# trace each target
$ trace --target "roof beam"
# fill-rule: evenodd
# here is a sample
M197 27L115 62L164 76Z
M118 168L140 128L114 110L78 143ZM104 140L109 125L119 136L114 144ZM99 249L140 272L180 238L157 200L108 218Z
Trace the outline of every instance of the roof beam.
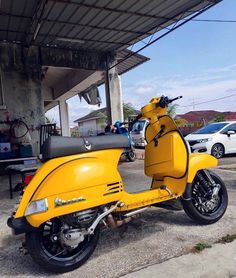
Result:
M64 24L68 25L72 27L87 27L100 30L111 31L127 33L141 35L146 35L146 33L140 31L136 31L124 29L111 28L107 27L101 27L94 25L88 24L74 23L58 20L60 21L55 20L51 20L46 18L43 18L42 21L49 22L49 23Z
M77 39L85 42L103 43L116 45L120 46L124 46L128 47L132 45L126 43L113 41L101 40L85 39L83 38L79 39L80 38ZM78 38L67 37L63 36L63 37L58 36L58 37L50 35L44 34L38 34L37 37L40 38L48 38L52 40L57 40L58 38L62 38L69 41L70 39L73 42L74 39L76 39ZM14 33L25 34L25 32L15 30L8 30L0 29L0 32L7 32ZM28 33L29 36L33 35L33 33ZM37 43L34 44L37 45Z
M80 50L76 50L45 47L35 46L25 47L21 45L17 44L9 43L0 43L0 62L1 66L4 70L8 70L15 69L21 71L25 71L32 72L37 71L43 66L63 67L68 68L76 68L101 71L106 70L107 66L107 59L112 59L113 54L109 52L103 52Z
M25 33L25 40L24 42L29 45L35 40L40 30L41 26L41 20L47 4L48 0L38 0L37 5L33 14L30 25ZM33 31L33 35L31 36L29 36L31 30Z

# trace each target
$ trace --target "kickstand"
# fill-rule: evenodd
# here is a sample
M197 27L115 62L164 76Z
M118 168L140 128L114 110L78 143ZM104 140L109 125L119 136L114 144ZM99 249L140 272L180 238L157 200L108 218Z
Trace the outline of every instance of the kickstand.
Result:
M28 254L28 249L26 247L26 243L24 242L22 242L22 246L20 247L19 248L20 253L24 253L22 254L26 255Z

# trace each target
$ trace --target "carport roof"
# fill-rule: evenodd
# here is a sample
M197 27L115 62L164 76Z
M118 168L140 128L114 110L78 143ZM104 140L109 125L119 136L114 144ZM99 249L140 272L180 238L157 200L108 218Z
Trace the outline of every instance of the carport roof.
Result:
M0 0L0 41L14 42L27 45L51 46L60 48L81 49L101 51L111 51L124 49L141 40L196 12L204 8L221 1L222 0L124 0L23 0L19 1L13 0Z

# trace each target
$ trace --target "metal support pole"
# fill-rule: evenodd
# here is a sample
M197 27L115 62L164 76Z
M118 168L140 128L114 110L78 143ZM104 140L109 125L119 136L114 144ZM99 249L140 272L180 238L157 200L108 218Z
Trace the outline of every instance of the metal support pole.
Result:
M69 118L68 109L68 105L65 100L60 100L59 103L59 110L60 118L61 130L62 136L70 136Z

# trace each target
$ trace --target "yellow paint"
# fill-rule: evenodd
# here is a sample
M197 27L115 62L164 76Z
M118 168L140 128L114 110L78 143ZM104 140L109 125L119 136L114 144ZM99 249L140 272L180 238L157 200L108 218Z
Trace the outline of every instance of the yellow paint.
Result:
M211 168L216 167L218 164L218 160L214 157L208 154L198 154L194 153L196 154L191 154L189 158L189 166L190 164L189 170L187 182L190 183L192 182L197 172L198 171L202 169Z
M217 165L217 160L210 155L200 154L192 154L188 159L186 147L182 138L178 132L175 123L170 117L165 116L168 109L157 107L160 98L154 98L145 106L141 109L143 117L149 119L150 124L146 131L146 138L148 143L145 149L145 171L146 175L153 177L151 189L146 191L130 194L125 191L121 177L117 169L119 158L123 150L121 149L112 149L67 156L53 159L43 164L39 169L34 177L26 188L24 195L14 217L17 218L24 216L26 208L31 201L42 199L47 199L49 209L45 212L32 215L27 217L28 222L35 227L52 218L106 204L114 204L119 201L125 204L123 207L117 209L116 212L123 212L161 202L179 197L183 194L187 182L192 182L197 171L204 168L213 167ZM153 140L157 133L160 132L162 126L165 126L157 145ZM57 206L55 201L58 198L67 203L61 206ZM68 203L75 198L78 198L78 202ZM168 188L169 192L165 189L164 185Z

